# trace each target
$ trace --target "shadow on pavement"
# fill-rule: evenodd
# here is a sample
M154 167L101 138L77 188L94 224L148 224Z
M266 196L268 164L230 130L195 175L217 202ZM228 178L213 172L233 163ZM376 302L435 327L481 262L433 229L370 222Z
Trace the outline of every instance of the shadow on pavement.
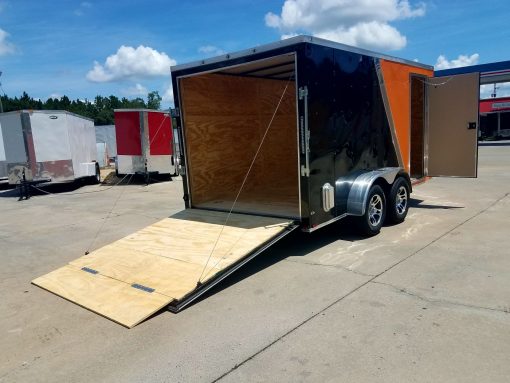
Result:
M298 257L306 255L339 240L348 241L361 241L367 238L361 236L356 232L356 228L351 217L346 218L331 224L312 233L301 232L299 228L292 232L229 276L224 280L186 307L182 311L219 292L251 276L260 272L289 257Z
M429 209L460 209L465 207L463 206L443 205L435 205L423 204L424 200L417 199L415 198L411 198L410 201L409 206L410 208Z
M123 175L119 177L114 175L114 178L110 177L107 182L102 182L93 190L86 189L80 190L83 186L91 185L95 185L94 179L81 179L71 182L38 184L30 187L30 196L37 196L53 194L57 195L61 194L65 195L94 193L106 190L116 186L139 185L147 185L146 180L144 175ZM19 197L20 193L19 189L19 185L0 184L0 198L8 198ZM168 175L151 175L149 184L172 181L172 178Z

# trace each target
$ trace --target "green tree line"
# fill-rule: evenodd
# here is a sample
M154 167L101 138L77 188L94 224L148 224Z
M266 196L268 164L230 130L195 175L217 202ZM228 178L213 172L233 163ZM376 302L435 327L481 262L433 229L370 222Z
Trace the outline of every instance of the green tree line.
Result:
M114 109L137 108L142 108L158 110L161 108L161 97L157 91L148 92L147 101L140 97L132 99L120 98L113 95L106 97L98 95L92 100L72 100L65 95L59 98L50 98L44 101L30 97L25 91L20 97L12 98L6 95L1 96L1 102L4 112L26 109L39 110L64 110L93 119L96 125L109 125L114 124Z

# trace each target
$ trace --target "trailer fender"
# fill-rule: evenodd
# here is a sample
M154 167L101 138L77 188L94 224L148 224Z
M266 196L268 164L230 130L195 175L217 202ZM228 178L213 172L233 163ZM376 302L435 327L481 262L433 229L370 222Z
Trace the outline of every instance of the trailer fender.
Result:
M372 185L380 180L383 180L382 185L384 189L384 184L389 185L393 184L397 176L404 175L409 178L402 168L394 167L389 167L371 171L367 171L360 174L353 180L339 179L336 183L337 189L338 201L342 200L346 201L346 215L362 216L365 212L365 208L368 195Z

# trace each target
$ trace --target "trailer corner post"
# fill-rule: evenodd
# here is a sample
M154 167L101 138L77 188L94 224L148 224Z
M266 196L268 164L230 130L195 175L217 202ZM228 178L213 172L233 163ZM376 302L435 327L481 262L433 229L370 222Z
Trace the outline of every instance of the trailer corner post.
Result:
M300 118L299 122L300 126L301 146L301 153L305 155L305 165L301 165L301 176L305 177L309 177L310 173L309 160L309 154L310 150L309 146L310 132L308 126L308 88L305 86L299 88L299 92L298 94L299 100L303 100L303 107L304 109L303 114Z

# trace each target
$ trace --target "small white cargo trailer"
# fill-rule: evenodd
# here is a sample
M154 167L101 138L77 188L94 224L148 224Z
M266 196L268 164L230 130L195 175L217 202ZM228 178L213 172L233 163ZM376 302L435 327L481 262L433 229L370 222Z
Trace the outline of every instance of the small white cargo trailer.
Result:
M7 179L7 170L6 163L5 150L3 138L2 128L1 121L0 123L0 181L3 181Z
M100 176L97 158L95 132L93 120L65 111L43 111L21 110L0 114L7 172L9 184L19 184L23 182L52 182L56 183L69 182L86 177L94 177L98 182Z

